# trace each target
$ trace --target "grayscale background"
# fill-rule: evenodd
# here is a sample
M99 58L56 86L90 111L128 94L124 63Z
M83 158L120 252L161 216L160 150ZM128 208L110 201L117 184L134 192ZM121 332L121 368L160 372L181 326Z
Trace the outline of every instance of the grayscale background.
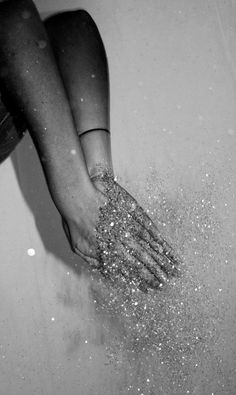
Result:
M80 260L70 250L62 229L59 216L49 196L38 158L30 136L26 135L12 155L0 167L0 395L112 395L165 394L234 395L236 391L236 271L235 267L236 249L235 235L236 219L235 203L236 181L236 0L223 0L37 0L35 2L43 16L64 9L84 8L91 14L97 24L106 48L110 69L112 150L115 170L121 181L142 203L145 208L152 202L154 189L161 189L173 214L173 221L181 214L181 223L176 231L169 226L166 234L184 254L186 263L190 265L197 281L204 282L209 298L199 295L203 317L211 317L212 310L207 303L208 298L216 312L211 320L215 329L214 340L210 339L206 354L200 354L197 366L191 367L174 391L170 383L173 371L181 376L182 367L177 365L171 370L168 364L162 373L145 371L141 353L131 369L124 352L108 358L109 337L122 335L119 320L105 333L102 328L103 316L95 316L90 280L84 273L77 274L70 268ZM141 376L143 383L151 375L152 387L134 387ZM203 238L200 230L205 227L211 230L207 237ZM29 256L27 252L32 247L35 251L35 256ZM189 288L189 296L194 294L190 283ZM211 208L205 206L206 200L210 202Z

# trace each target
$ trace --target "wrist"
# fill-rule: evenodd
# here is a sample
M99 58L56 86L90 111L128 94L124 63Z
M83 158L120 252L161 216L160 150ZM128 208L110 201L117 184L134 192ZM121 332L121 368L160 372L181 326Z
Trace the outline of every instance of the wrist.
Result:
M89 184L71 186L67 186L64 188L57 189L55 193L54 191L53 198L54 202L58 210L62 217L67 219L73 220L82 217L88 213L91 204L96 198L96 191L94 186L90 180Z
M84 134L80 138L81 146L83 151L88 171L90 178L97 175L102 174L109 172L109 173L113 173L113 169L111 151L111 147L110 134L103 130L94 130Z
M89 176L92 181L95 178L101 178L107 175L109 175L109 177L114 177L114 174L113 169L111 164L100 163L96 163L88 169Z

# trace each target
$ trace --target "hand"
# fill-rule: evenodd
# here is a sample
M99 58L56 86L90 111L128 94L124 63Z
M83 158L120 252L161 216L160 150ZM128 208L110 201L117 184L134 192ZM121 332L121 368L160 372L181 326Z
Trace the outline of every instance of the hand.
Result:
M65 231L74 251L93 267L99 270L105 277L111 281L116 282L120 280L125 281L137 286L145 292L149 288L161 288L171 277L179 275L179 260L173 250L163 238L158 230L152 221L132 196L115 181L112 176L106 174L93 177L92 181L95 188L95 192L92 198L87 200L86 207L80 221L76 221L75 219L64 222Z
M124 280L132 283L146 291L148 287L155 288L162 287L173 276L179 275L179 266L180 260L169 245L163 238L153 222L130 194L115 181L112 175L104 174L105 175L92 177L92 180L97 189L101 191L108 199L106 203L100 210L99 222L97 228L97 245L100 263L100 269L104 275L116 281L116 276L122 276Z
M97 243L96 230L99 219L99 210L106 203L107 199L99 190L93 188L93 192L88 195L86 193L86 200L82 204L80 201L77 207L77 202L65 202L68 209L61 211L62 215L62 222L64 230L71 247L72 251L78 255L92 267L98 268L100 265L97 252Z

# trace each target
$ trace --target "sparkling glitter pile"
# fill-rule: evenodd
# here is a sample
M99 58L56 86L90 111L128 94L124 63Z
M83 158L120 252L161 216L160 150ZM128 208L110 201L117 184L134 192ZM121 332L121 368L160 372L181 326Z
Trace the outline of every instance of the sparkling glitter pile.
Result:
M108 200L100 212L99 224L97 228L97 238L98 254L101 264L99 270L107 279L116 284L119 282L124 282L129 284L129 288L138 287L144 291L147 291L148 287L154 288L162 288L164 283L169 281L171 277L177 276L179 272L178 267L180 262L172 249L162 237L159 231L155 227L150 218L126 190L121 187L109 174L104 174L99 180L104 190Z
M112 283L103 279L94 279L91 290L94 307L97 318L102 324L103 330L108 341L107 348L107 357L120 376L123 372L125 377L119 391L123 394L181 394L201 394L204 387L201 387L201 374L205 381L210 380L212 373L211 369L219 369L217 357L213 355L217 342L218 330L220 322L219 309L207 280L210 276L213 283L217 272L222 264L219 253L220 243L220 225L215 214L214 197L214 191L210 180L203 191L191 193L180 186L177 196L172 200L162 190L158 179L155 183L148 183L146 190L149 197L143 196L144 205L148 213L157 225L162 234L184 257L181 278L172 279L163 289L149 289L145 294L134 282L120 281L120 272L115 270ZM138 200L142 202L142 197L136 194ZM125 218L119 217L121 223ZM115 219L112 227L115 229Z

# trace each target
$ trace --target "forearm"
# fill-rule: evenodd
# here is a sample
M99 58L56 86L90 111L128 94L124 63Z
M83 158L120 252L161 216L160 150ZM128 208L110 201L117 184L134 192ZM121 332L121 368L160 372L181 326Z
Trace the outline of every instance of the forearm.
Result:
M113 173L113 168L111 150L111 142L110 133L103 130L97 130L93 131L83 134L80 138L81 144L84 154L86 161L88 171L91 177L92 176L108 171L109 173Z
M90 190L90 183L80 143L75 130L73 120L62 82L42 23L32 2L28 0L20 0L0 3L0 57L1 87L10 97L18 108L22 111L26 119L28 127L37 148L47 179L49 187L54 201L60 210L63 210L64 198L68 199L68 195L75 185L81 185L81 196L76 197L81 200L85 190Z
M48 33L52 42L57 61L67 92L81 144L85 157L88 170L91 175L103 169L107 169L112 170L111 146L110 142L109 105L109 81L108 64L104 46L95 22L86 11L78 11L58 14L51 17L45 22ZM96 131L88 132L86 131L96 128Z

